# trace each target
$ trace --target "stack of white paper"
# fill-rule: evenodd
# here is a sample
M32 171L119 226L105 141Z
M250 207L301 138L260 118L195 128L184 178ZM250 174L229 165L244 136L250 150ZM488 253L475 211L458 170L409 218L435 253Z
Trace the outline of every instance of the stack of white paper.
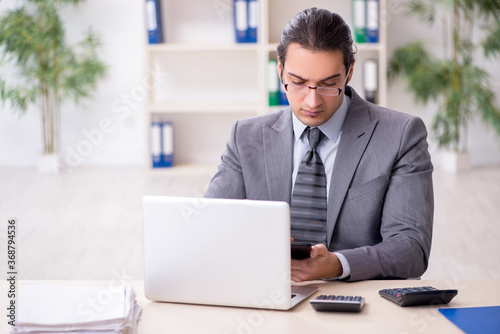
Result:
M11 327L11 333L28 333L32 332L43 333L61 333L65 332L80 333L97 333L101 334L114 333L136 333L137 322L141 312L141 306L136 301L136 296L132 287L123 285L95 286L84 286L36 283L23 283L20 289L18 318L15 327Z

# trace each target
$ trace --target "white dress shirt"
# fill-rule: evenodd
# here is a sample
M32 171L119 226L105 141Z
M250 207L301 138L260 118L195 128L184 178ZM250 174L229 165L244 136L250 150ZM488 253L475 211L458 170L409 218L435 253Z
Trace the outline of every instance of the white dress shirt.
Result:
M333 169L342 132L341 130L346 116L350 106L351 100L349 96L344 95L343 103L330 119L325 123L317 127L325 134L325 138L318 145L317 151L325 167L326 178L327 182L327 197L328 197ZM304 131L307 126L300 122L294 113L292 117L293 123L294 136L293 159L292 188L292 193L300 164L309 148L309 142L307 138L304 134ZM335 253L340 260L343 270L343 274L335 279L342 279L350 275L350 266L343 254Z

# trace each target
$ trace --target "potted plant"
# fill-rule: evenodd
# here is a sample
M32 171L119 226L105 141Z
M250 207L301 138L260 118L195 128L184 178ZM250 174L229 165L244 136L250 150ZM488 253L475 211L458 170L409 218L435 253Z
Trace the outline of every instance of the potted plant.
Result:
M72 46L66 43L64 26L58 11L63 5L78 4L81 0L54 0L48 1L28 0L26 4L17 9L9 11L0 16L0 53L4 62L15 67L18 73L15 80L0 77L0 100L4 102L9 101L14 109L24 113L31 104L36 104L40 110L43 142L41 156L38 161L38 170L43 173L57 173L60 165L58 157L60 142L60 106L65 99L77 102L90 95L99 79L103 78L107 71L107 66L97 57L97 50L100 45L99 37L89 29L82 41Z
M465 135L467 130L467 126L472 117L478 116L500 136L500 110L497 106L488 71L474 64L474 52L481 47L486 57L492 57L500 53L500 2L496 0L475 1L471 0L411 0L408 4L408 12L431 24L436 21L438 13L442 14L443 30L443 57L439 58L431 54L425 47L423 42L417 41L397 49L389 61L388 79L392 82L397 76L402 76L406 79L409 90L413 93L416 102L426 104L430 101L437 101L439 106L432 125L432 132L439 146L444 152L441 168L449 172L456 172L466 168L470 164ZM480 42L473 38L473 30L477 21L482 22L486 38ZM449 166L446 161L454 163Z

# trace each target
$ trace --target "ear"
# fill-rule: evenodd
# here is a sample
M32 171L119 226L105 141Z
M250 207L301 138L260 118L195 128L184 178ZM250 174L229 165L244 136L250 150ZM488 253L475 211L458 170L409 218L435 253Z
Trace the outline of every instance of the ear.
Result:
M282 70L283 68L281 63L279 57L277 57L277 69L278 73L281 83L283 83L282 72Z
M354 70L355 63L356 61L354 60L351 64L349 76L347 81L346 84L347 85L351 80Z

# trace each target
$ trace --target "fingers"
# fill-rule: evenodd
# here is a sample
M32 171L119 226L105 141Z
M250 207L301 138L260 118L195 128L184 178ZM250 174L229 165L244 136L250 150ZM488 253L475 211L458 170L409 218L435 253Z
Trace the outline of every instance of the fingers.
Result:
M291 277L294 282L302 282L316 279L337 277L342 274L342 268L337 256L329 252L325 245L321 244L318 244L311 247L310 258L302 260L291 260Z
M292 267L291 274L291 280L294 282L298 283L306 281L305 274L301 269Z
M292 274L291 276L291 280L296 283L300 283L306 281L300 277L300 276Z
M304 260L300 260L292 259L291 262L291 280L294 282L301 282L305 281L304 277L304 271L303 264Z
M328 251L325 245L321 244L318 244L311 247L311 249L310 256L314 258L324 255L328 253Z

